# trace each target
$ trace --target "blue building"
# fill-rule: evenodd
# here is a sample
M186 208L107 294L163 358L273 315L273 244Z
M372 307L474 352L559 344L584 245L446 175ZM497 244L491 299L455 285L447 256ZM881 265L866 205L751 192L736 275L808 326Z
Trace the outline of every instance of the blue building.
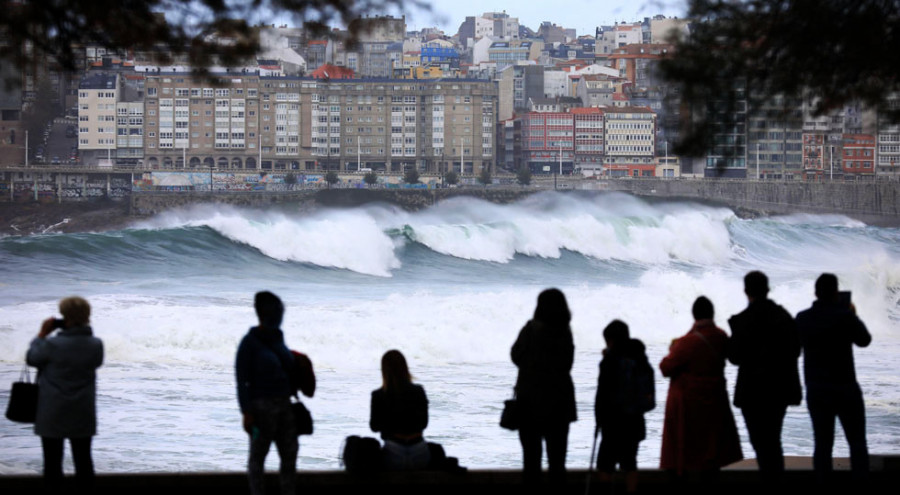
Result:
M429 65L433 63L442 64L448 64L458 67L459 59L459 53L453 48L426 45L422 47L420 55L421 62L423 66Z

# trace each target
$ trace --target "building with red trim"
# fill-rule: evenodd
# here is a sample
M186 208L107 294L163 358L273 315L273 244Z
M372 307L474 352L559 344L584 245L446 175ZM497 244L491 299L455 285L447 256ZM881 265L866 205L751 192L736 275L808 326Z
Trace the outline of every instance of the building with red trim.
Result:
M842 170L845 178L868 177L875 177L875 159L876 141L874 135L866 134L842 134Z

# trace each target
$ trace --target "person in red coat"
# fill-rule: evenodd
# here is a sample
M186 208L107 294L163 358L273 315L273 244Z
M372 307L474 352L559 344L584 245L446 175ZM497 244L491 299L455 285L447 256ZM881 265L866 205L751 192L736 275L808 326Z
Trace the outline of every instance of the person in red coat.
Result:
M699 473L702 478L715 473L722 467L743 458L734 418L730 408L724 373L728 335L713 322L714 311L712 303L706 297L700 296L694 303L692 310L695 322L691 330L685 335L673 341L669 353L659 364L663 376L671 378L665 410L660 467L680 478L689 473Z

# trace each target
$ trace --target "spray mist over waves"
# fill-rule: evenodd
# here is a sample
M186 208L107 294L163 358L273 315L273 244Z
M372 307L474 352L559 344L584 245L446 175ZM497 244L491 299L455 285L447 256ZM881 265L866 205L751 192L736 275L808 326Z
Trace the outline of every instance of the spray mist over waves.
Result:
M464 260L509 263L518 255L558 260L565 249L598 260L615 260L643 264L665 264L675 261L702 265L727 263L734 255L728 229L733 213L726 209L674 204L651 206L630 196L618 194L583 196L541 193L511 205L499 205L471 198L453 198L423 211L411 213L383 205L344 210L325 210L310 214L276 213L204 206L166 213L138 228L174 228L207 226L230 240L250 246L272 259L310 264L328 268L345 269L367 275L388 276L401 267L402 249L409 242L419 243L435 253Z

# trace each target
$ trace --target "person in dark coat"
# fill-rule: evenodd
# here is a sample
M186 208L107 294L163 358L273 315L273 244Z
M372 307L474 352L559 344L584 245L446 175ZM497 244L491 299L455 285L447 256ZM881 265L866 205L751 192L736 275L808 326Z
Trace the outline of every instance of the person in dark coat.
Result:
M566 469L565 465L569 424L577 419L574 386L570 373L574 357L574 346L572 334L569 324L571 317L565 297L559 289L548 289L540 292L533 318L522 328L511 350L512 361L519 368L515 389L522 416L519 436L523 451L523 475L525 481L531 488L540 483L543 442L546 440L550 479L553 483L564 483Z
M274 293L265 291L255 294L254 305L260 324L251 328L241 341L238 348L235 365L238 401L243 418L243 427L250 438L248 465L248 476L251 495L263 495L265 488L264 463L272 442L276 444L280 459L279 479L282 495L295 495L296 462L299 446L290 400L293 390L289 377L292 372L294 357L285 345L283 333L280 329L284 311L283 303Z
M811 308L799 313L796 319L800 342L804 358L804 376L807 393L807 406L811 417L815 442L813 464L820 482L827 482L832 471L832 453L836 418L840 419L849 447L852 472L859 481L867 480L869 464L865 427L865 415L862 391L856 379L852 345L867 347L872 339L865 325L856 315L855 307L847 300L842 302L839 297L837 276L828 273L820 275L815 284L816 299Z
M89 324L91 308L87 301L79 297L69 297L60 301L59 308L62 320L51 318L44 320L38 334L32 341L26 356L27 363L38 368L39 397L34 432L41 437L44 465L44 480L50 493L57 491L62 483L64 440L69 439L75 468L76 482L80 492L87 493L92 489L94 480L94 468L91 453L92 437L97 433L96 399L96 371L103 363L104 351L102 341L94 336ZM49 337L56 329L61 329L54 337Z
M647 436L644 413L655 407L654 373L645 353L645 346L640 340L630 338L628 326L620 320L613 320L604 330L603 334L607 345L601 361L594 408L597 431L602 433L597 462L598 477L602 483L610 481L618 463L625 475L626 492L633 493L638 489L637 455L639 443ZM648 389L642 390L639 377L646 377Z
M744 417L751 444L756 452L759 472L766 481L775 481L784 470L784 459L781 441L783 423L788 405L799 405L802 397L798 368L800 349L799 339L794 319L785 309L768 298L769 287L766 275L758 271L747 273L744 279L745 294L750 302L745 310L729 319L729 324L732 332L728 347L728 360L739 367L734 394L734 405L740 408Z
M691 330L683 336L673 341L668 354L659 365L662 375L671 379L666 404L663 432L660 467L671 472L679 478L688 473L697 473L703 477L711 477L722 467L737 461L743 458L736 426L730 407L724 373L728 335L713 322L714 310L712 303L706 297L700 296L695 302L692 309L695 322Z
M389 350L382 358L381 365L383 382L381 387L371 393L370 427L373 432L379 432L384 441L383 452L383 460L388 470L401 470L422 469L428 467L431 457L430 452L422 433L428 424L428 402L424 387L413 383L405 358L399 350Z

